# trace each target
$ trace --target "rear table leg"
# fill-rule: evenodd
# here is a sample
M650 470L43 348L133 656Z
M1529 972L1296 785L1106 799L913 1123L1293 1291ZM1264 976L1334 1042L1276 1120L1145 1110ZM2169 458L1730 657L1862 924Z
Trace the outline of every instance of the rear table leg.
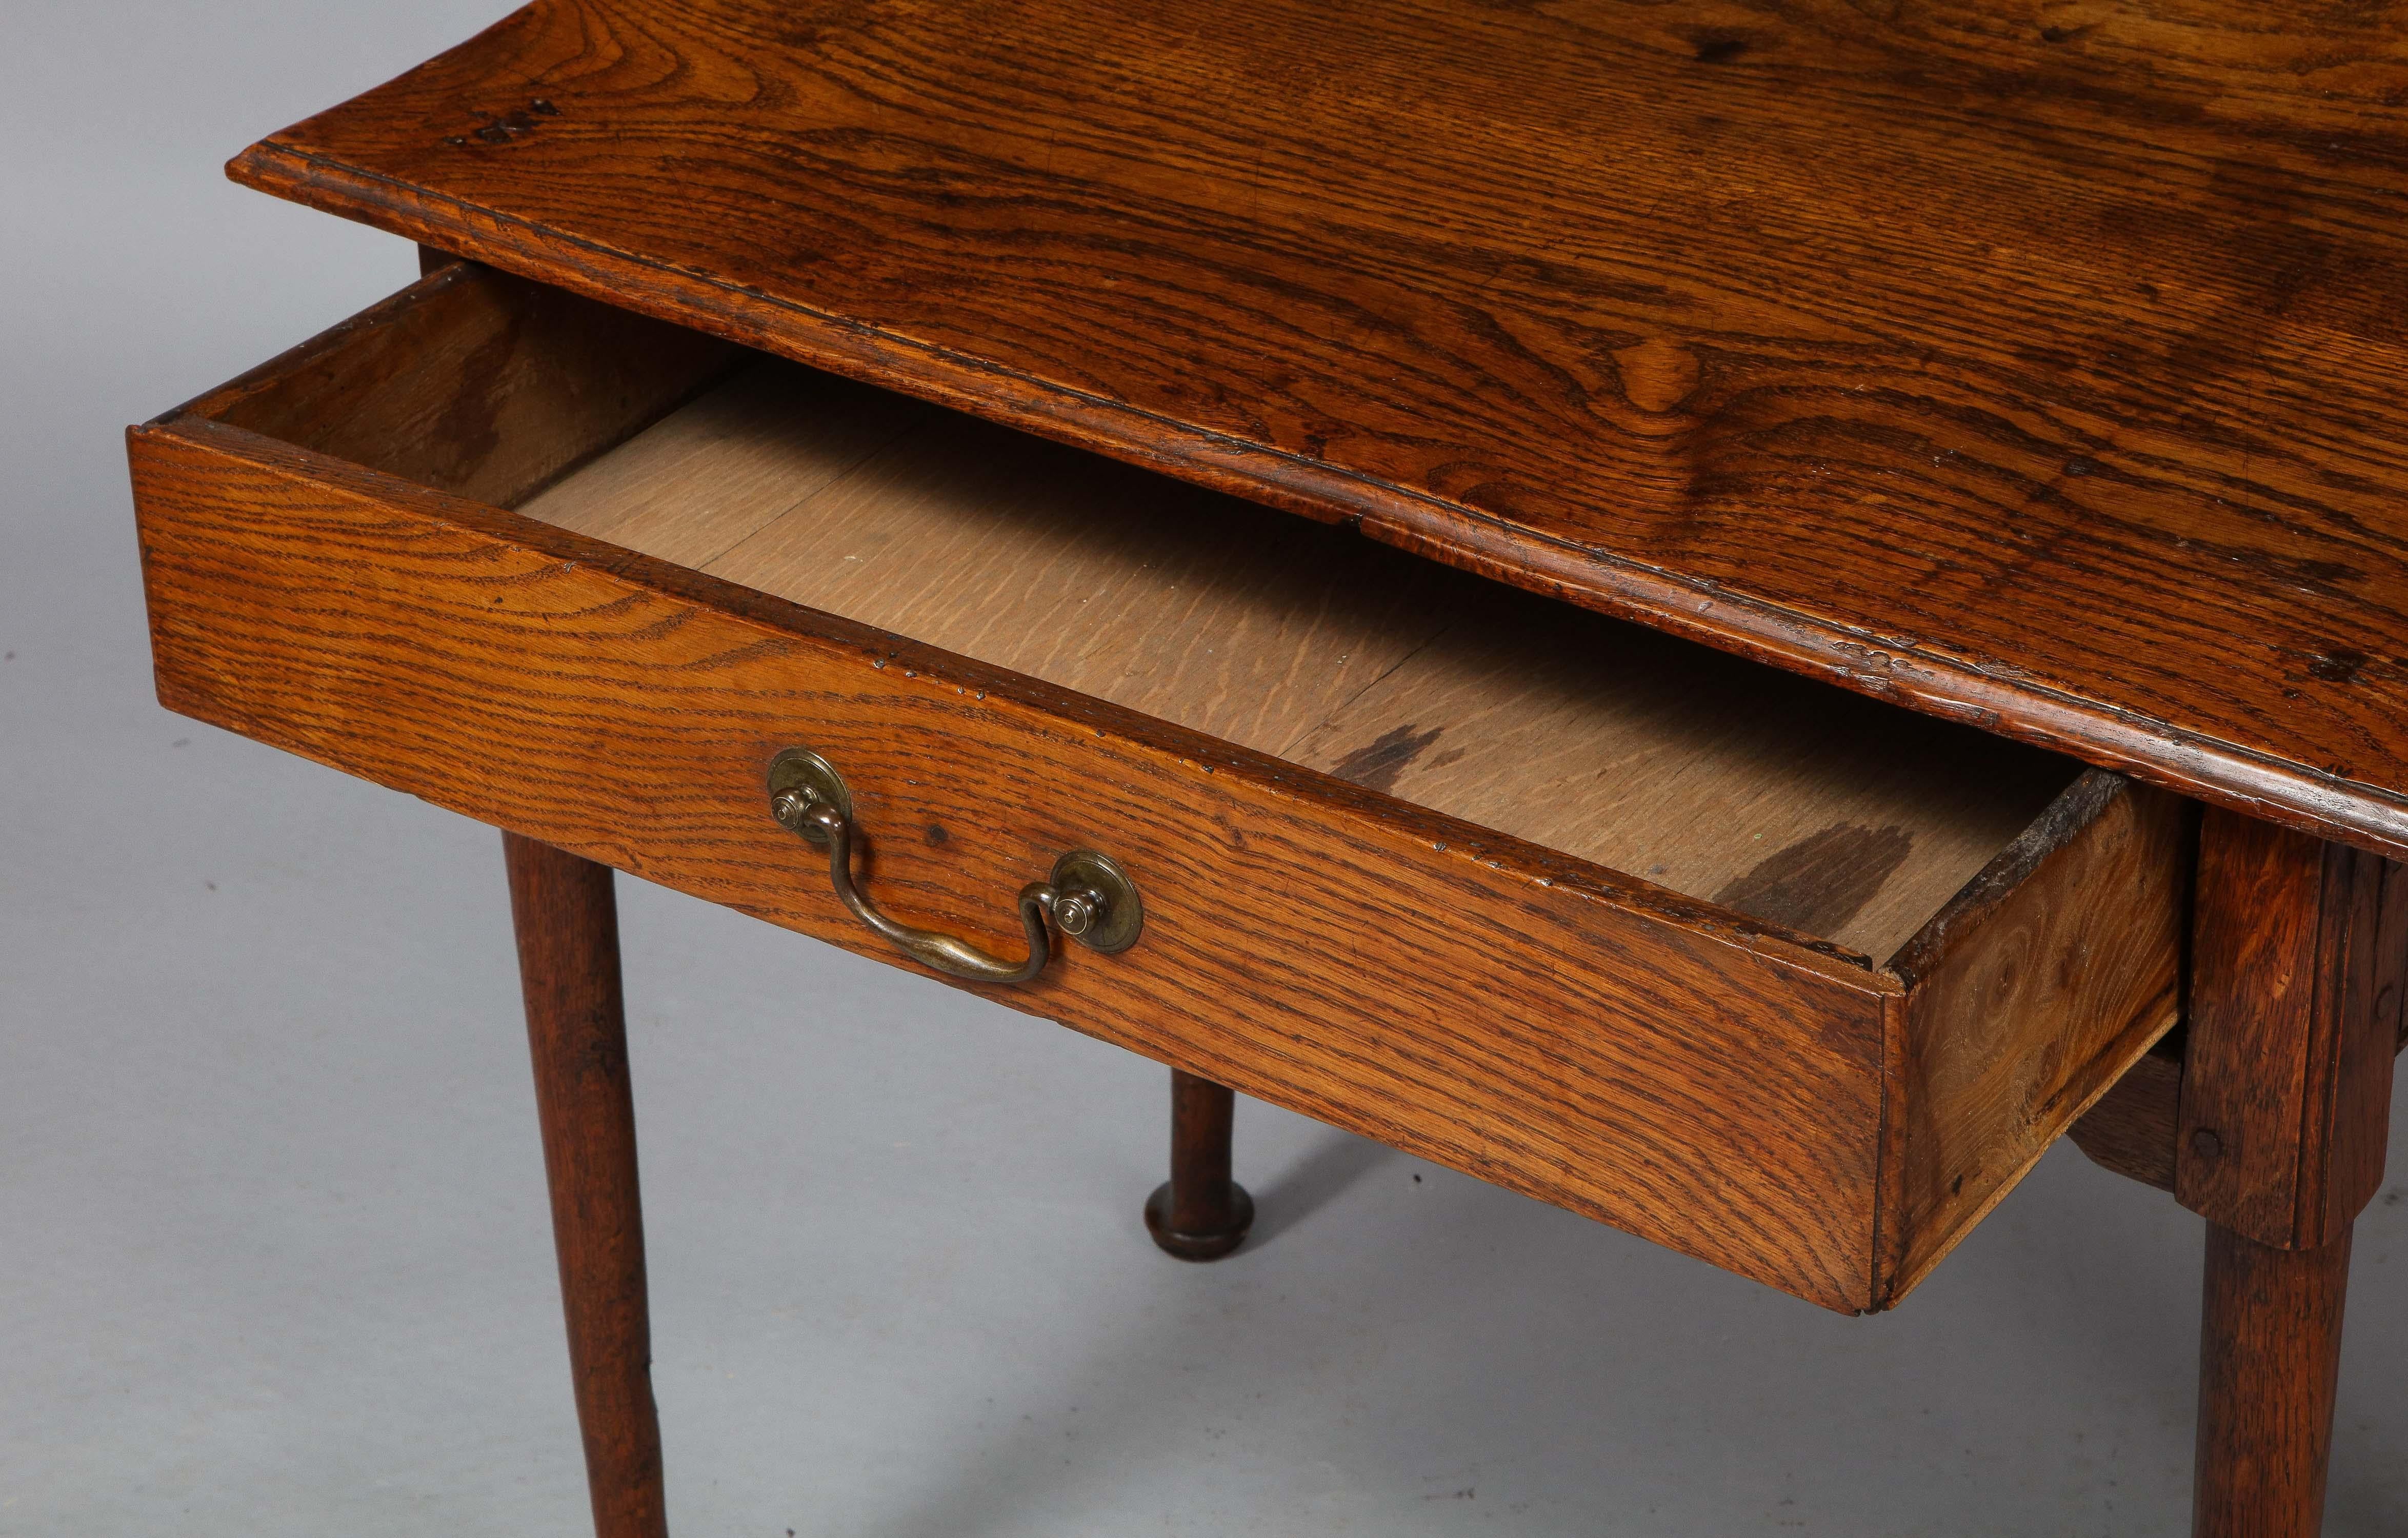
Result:
M1252 1197L1231 1179L1231 1143L1235 1096L1232 1090L1212 1081L1174 1069L1172 1073L1171 1179L1153 1192L1143 1213L1149 1232L1160 1248L1180 1259L1199 1261L1218 1259L1234 1251L1244 1240L1254 1216Z

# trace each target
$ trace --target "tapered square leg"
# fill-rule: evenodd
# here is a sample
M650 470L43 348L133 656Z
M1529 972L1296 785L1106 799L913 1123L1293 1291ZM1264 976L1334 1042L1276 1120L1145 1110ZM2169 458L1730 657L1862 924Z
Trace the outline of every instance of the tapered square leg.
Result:
M2212 1222L2208 1227L2195 1489L2194 1538L2315 1538L2322 1525L2351 1245L2350 1232L2315 1249L2275 1249Z
M1235 1098L1232 1090L1214 1082L1174 1069L1172 1075L1171 1179L1154 1192L1145 1206L1145 1222L1154 1241L1165 1251L1182 1260L1202 1261L1222 1258L1240 1246L1254 1220L1254 1200L1231 1177L1231 1147Z
M2197 1538L2315 1538L2321 1529L2353 1224L2383 1180L2394 1059L2408 967L2408 869L2370 855L2212 808L2202 818L2184 1070L2175 1128L2174 1187L2178 1200L2208 1219L2194 1530Z
M542 844L503 833L573 1377L597 1538L666 1538L659 1432L650 1381L648 1298L611 870Z

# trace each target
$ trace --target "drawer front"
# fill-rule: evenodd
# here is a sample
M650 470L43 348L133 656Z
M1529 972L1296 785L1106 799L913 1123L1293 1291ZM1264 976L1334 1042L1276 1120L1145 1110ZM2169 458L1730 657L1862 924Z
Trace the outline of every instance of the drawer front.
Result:
M834 899L823 857L767 817L764 774L781 748L810 746L844 773L863 834L862 884L896 916L1014 953L1010 896L1074 847L1114 855L1142 889L1147 924L1136 947L1111 957L1070 947L1031 985L990 990L1000 1001L1843 1310L1886 1301L1879 1217L1900 1177L1890 1103L1902 1069L1905 987L1713 908L1168 725L219 421L183 415L133 432L131 442L160 694L167 706L791 929L895 961Z

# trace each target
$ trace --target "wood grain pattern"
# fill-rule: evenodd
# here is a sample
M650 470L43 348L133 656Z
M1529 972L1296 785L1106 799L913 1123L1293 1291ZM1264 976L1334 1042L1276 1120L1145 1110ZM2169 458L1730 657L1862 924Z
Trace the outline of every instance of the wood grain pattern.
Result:
M2069 1131L2069 1135L2087 1157L2105 1168L2172 1193L2175 1189L2176 1149L2180 1137L2180 1101L2183 1074L2180 1032L2175 1032L2140 1060ZM2402 1033L2397 1047L2408 1049L2408 1033Z
M1213 1080L1598 1218L1842 1310L1872 1304L1883 1004L1899 985L1724 911L1113 707L738 589L560 530L199 420L137 429L133 441L161 698L172 707L664 884L890 961L896 957L837 905L814 852L767 818L762 776L776 749L807 741L844 768L868 843L860 876L893 912L1006 947L1007 896L1076 846L1121 854L1145 892L1146 939L1117 958L1069 950L1035 984L994 996ZM1278 943L1266 943L1263 893L1283 895Z
M2342 1236L2382 1183L2393 1062L2401 1032L2403 972L2408 972L2408 874L2390 862L2213 809L2202 821L2190 1006L2177 1146L2176 1194L2183 1204L2262 1245L2312 1249Z
M2193 1538L2315 1538L2322 1531L2352 1242L2352 1228L2345 1221L2332 1241L2309 1248L2270 1247L2211 1221L2208 1230L2201 1333L2201 1364L2195 1467Z
M1146 892L1146 939L1120 957L1070 951L1034 986L997 996L1174 1065L1626 1228L1840 1309L1886 1305L1993 1196L2013 1151L1972 1149L1971 1178L1937 1204L1906 1199L1933 1182L1912 1164L1964 1144L1912 1134L1915 1097L1934 1091L2004 1138L2054 1132L2129 1038L2097 1027L2096 1007L2118 998L2147 1004L2158 967L2144 922L2179 885L2179 870L2135 857L2165 800L2087 776L1941 912L1908 951L1914 983L1801 933L1099 700L226 423L183 413L130 434L161 697L172 707L452 806L564 849L894 961L828 894L816 854L767 818L762 776L778 748L806 741L844 768L868 844L856 874L898 916L997 944L1010 893L1081 845L1120 854ZM2014 1018L1971 1039L2043 1061L2056 1084L1973 1075L1964 1094L1914 1067L1909 1046L1957 1027L1942 1010L1914 1016L1915 992L1943 987L1963 957L1959 993ZM1998 925L2028 936L2046 986L2011 986L1982 937ZM2053 891L2127 900L2050 920ZM544 411L582 442L613 417ZM2129 923L2133 945L2101 944L2086 928ZM404 305L387 315L399 327L452 311ZM416 377L393 384L406 402L432 389Z
M1891 965L1907 987L1904 1050L1897 1057L1900 1192L1891 1231L1899 1252L1889 1269L1901 1291L1918 1281L2014 1187L2082 1111L2100 1096L2179 1019L2183 941L2190 912L2185 875L2196 836L2196 807L2174 795L2093 770L1944 910Z
M2161 1046L2135 1061L2117 1082L2073 1124L2068 1134L2084 1154L2103 1168L2171 1193L2174 1190L2182 1065L2179 1054L2163 1050Z
M526 514L1279 756L1340 707L1406 662L1445 626L1445 598L1485 586L1411 558L1096 458L806 370L752 369L522 506Z
M2408 851L2408 593L2397 449L2408 238L2393 213L2408 178L2408 61L2391 8L2166 0L2034 15L1942 0L1870 11L1835 0L1490 6L1424 0L1332 14L1291 0L1235 0L1209 16L1121 0L1005 0L968 8L892 0L800 9L766 0L538 0L465 46L254 147L232 169L250 183L640 309L1330 520L1396 544L2380 851Z
M1141 472L808 371L778 366L749 370L522 505L528 515L1131 708L1805 932L1875 960L1887 958L2037 817L2072 776L2065 762L1957 727L1913 717Z
M503 835L575 1395L597 1538L666 1538L660 1434L652 1388L647 1279L612 872L609 868L506 832Z
M2212 1538L2314 1538L2321 1528L2353 1223L2383 1180L2394 1054L2401 1037L2403 972L2408 970L2408 875L2388 861L2210 808L2201 819L2190 996L2173 1161L2176 1198L2209 1219L2194 1532Z
M190 404L193 412L424 484L503 506L518 503L565 470L651 422L750 355L722 342L531 283L460 265L449 268Z

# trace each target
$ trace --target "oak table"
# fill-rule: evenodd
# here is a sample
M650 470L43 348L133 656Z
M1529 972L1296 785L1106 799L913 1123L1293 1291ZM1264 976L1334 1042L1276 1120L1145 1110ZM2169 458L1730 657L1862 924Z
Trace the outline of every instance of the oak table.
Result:
M539 0L457 49L241 153L236 178L420 242L428 276L380 306L129 435L163 702L503 828L596 1530L633 1538L665 1531L610 868L973 988L1172 1067L1173 1177L1145 1207L1157 1243L1199 1260L1241 1243L1252 1205L1229 1176L1232 1092L1256 1094L1850 1313L1896 1304L2061 1135L2208 1219L2196 1531L2264 1537L2318 1530L2353 1222L2381 1179L2408 931L2408 480L2397 449L2408 418L2408 17L2388 6L1767 4L1017 0Z

